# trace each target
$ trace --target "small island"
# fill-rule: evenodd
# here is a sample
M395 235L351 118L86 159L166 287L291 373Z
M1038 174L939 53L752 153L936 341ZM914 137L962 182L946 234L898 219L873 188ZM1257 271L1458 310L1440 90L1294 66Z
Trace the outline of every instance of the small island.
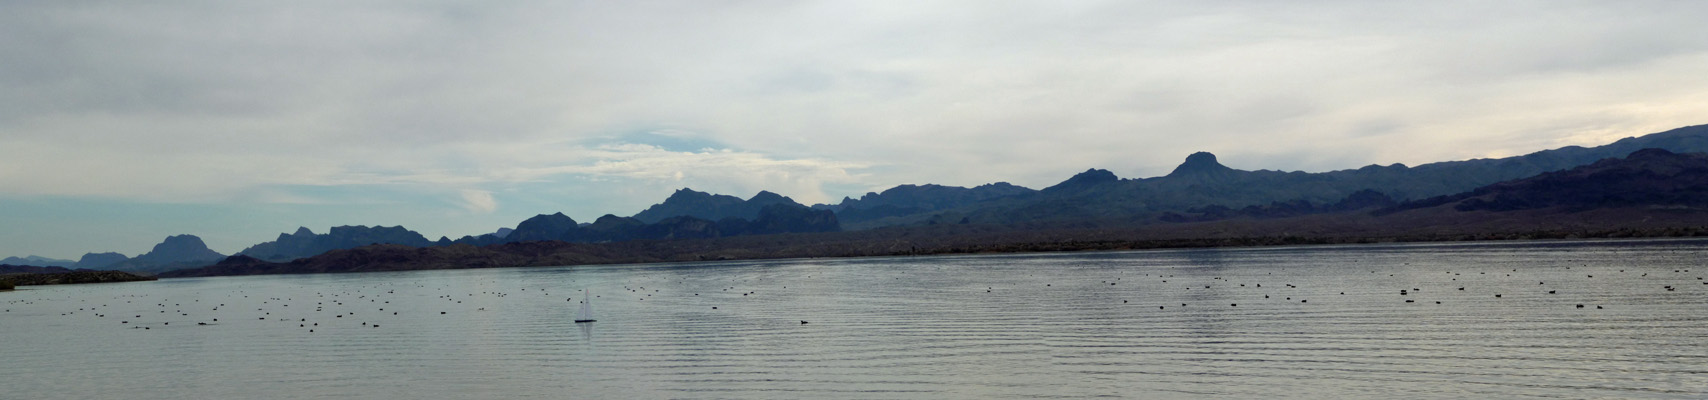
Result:
M150 281L157 280L157 277L139 275L121 271L105 271L81 269L73 270L57 267L44 267L0 265L0 290L11 290L18 286L68 284Z

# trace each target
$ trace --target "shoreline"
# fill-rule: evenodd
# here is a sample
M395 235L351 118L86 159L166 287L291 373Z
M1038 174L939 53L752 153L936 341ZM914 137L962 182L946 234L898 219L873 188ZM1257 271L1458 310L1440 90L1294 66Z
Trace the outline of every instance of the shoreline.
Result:
M1111 237L1064 238L1052 240L969 243L941 243L929 246L909 246L905 249L873 251L866 240L826 241L781 249L733 246L725 247L715 240L621 242L597 245L557 242L534 242L463 249L427 248L382 245L330 252L322 255L283 263L260 262L234 265L220 265L163 273L161 279L225 276L374 272L421 270L548 267L588 265L625 265L803 259L903 257L1001 254L1040 254L1097 251L1126 251L1301 247L1348 245L1372 245L1546 243L1682 240L1708 240L1708 228L1626 229L1592 232L1535 231L1506 233L1378 236L1362 237L1330 236L1269 236L1175 239L1118 239Z
M71 271L73 272L49 273L21 273L0 275L0 288L4 288L8 283L12 286L35 286L71 284L115 283L159 280L157 277L140 275L119 271Z

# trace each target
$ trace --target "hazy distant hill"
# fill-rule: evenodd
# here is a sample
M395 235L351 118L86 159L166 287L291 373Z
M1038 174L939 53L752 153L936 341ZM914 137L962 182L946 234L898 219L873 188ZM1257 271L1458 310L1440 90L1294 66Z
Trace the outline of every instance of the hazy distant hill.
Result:
M58 273L71 272L72 270L64 267L52 266L43 266L21 265L6 263L0 263L0 275L7 274L27 274L50 273Z
M330 228L327 234L316 234L304 226L291 234L280 234L276 240L256 244L237 253L265 260L283 261L320 254L330 250L351 248L374 244L399 244L419 247L431 245L430 241L420 234L400 226L391 227L375 226L340 226Z
M748 200L726 195L717 195L684 188L677 191L660 203L652 206L632 217L645 223L656 223L670 217L689 216L705 220L715 221L727 218L738 218L752 221L757 218L761 209L767 206L778 204L800 207L806 207L787 197L766 191L761 191Z
M71 260L56 259L32 255L24 257L7 257L0 260L0 265L32 266L45 267L71 267L77 263Z
M79 269L99 269L106 268L115 264L123 262L130 258L115 252L108 252L104 253L85 253L73 267Z

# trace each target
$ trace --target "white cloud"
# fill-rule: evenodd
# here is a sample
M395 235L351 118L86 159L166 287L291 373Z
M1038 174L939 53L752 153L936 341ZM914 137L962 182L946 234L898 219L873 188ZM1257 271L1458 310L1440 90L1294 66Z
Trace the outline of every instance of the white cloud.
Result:
M490 191L466 189L460 191L462 202L462 206L467 210L474 213L489 214L497 210L498 204Z

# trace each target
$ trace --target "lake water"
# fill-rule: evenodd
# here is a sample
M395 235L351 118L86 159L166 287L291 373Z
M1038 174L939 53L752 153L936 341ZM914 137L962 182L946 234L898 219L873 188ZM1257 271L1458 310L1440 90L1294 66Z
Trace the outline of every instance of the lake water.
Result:
M30 287L0 295L0 398L1001 398L1125 396L1148 398L1708 398L1708 240L1355 246L699 263L178 279L135 283ZM597 323L572 323L583 288L591 290Z

